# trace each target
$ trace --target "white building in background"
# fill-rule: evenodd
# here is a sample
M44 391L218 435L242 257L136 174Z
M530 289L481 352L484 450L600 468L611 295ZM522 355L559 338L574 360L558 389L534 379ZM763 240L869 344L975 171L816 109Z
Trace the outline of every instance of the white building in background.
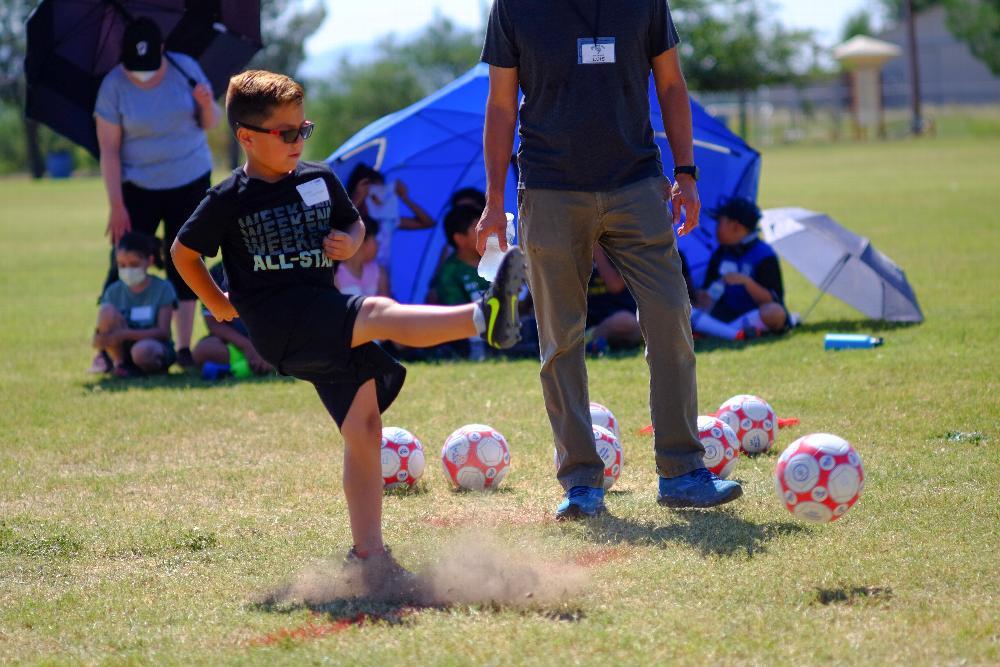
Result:
M1000 77L994 76L987 66L972 54L966 44L952 35L947 26L945 9L939 6L917 13L916 24L922 100L924 104L943 105L1000 104ZM887 63L882 71L885 106L890 108L905 107L910 103L909 53L905 22L877 35L879 39L895 44L903 50L903 56Z

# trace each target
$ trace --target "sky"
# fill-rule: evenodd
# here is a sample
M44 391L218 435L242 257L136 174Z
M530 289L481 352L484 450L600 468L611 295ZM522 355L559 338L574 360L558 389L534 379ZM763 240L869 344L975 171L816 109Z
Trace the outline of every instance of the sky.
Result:
M479 28L482 10L489 0L316 0L326 3L327 17L320 29L306 42L306 49L310 57L347 47L367 45L386 33L393 32L402 35L414 32L431 21L436 12L451 19L458 25ZM831 46L835 43L846 18L863 6L873 4L868 0L776 0L780 20L788 27L817 29L820 43Z

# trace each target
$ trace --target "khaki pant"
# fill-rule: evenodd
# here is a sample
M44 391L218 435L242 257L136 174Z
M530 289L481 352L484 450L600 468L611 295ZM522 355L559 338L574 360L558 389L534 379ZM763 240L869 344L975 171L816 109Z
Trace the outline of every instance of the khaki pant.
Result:
M541 384L560 462L557 477L564 488L602 485L604 465L597 453L592 437L584 343L587 304L586 293L592 269L592 246L598 241L621 273L638 306L640 327L646 343L646 358L650 372L650 410L655 431L654 450L658 474L671 478L703 466L704 449L697 436L697 390L689 302L661 178L650 178L609 192L584 192L532 189L519 191L519 242L527 257L529 281L535 306L541 353Z

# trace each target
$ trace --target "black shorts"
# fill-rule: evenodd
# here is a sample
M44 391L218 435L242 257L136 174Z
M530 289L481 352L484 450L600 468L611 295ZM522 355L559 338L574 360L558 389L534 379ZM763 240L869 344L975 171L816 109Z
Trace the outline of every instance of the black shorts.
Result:
M333 289L308 289L298 303L296 320L280 328L280 335L271 335L265 330L276 329L279 323L257 326L248 320L251 340L258 352L282 374L298 378L313 384L328 411L341 428L357 392L367 380L374 380L380 413L384 412L398 396L405 379L405 369L396 359L375 343L367 343L358 347L351 347L354 325L365 297L344 295Z

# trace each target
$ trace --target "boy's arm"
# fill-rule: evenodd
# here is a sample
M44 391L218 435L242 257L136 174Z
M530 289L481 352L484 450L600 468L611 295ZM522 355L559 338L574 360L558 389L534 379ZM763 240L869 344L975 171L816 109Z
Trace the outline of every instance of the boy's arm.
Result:
M324 253L330 260L341 261L348 259L354 255L360 247L364 239L365 233L365 225L359 216L346 232L333 228L323 240ZM193 285L190 286L195 289Z
M212 278L199 253L186 246L177 238L171 247L171 254L177 271L218 321L229 321L239 316L237 312L227 297L219 288Z
M781 301L783 291L779 265L776 257L770 257L760 262L754 271L755 278L744 274L732 273L724 277L728 284L742 284L757 305Z

